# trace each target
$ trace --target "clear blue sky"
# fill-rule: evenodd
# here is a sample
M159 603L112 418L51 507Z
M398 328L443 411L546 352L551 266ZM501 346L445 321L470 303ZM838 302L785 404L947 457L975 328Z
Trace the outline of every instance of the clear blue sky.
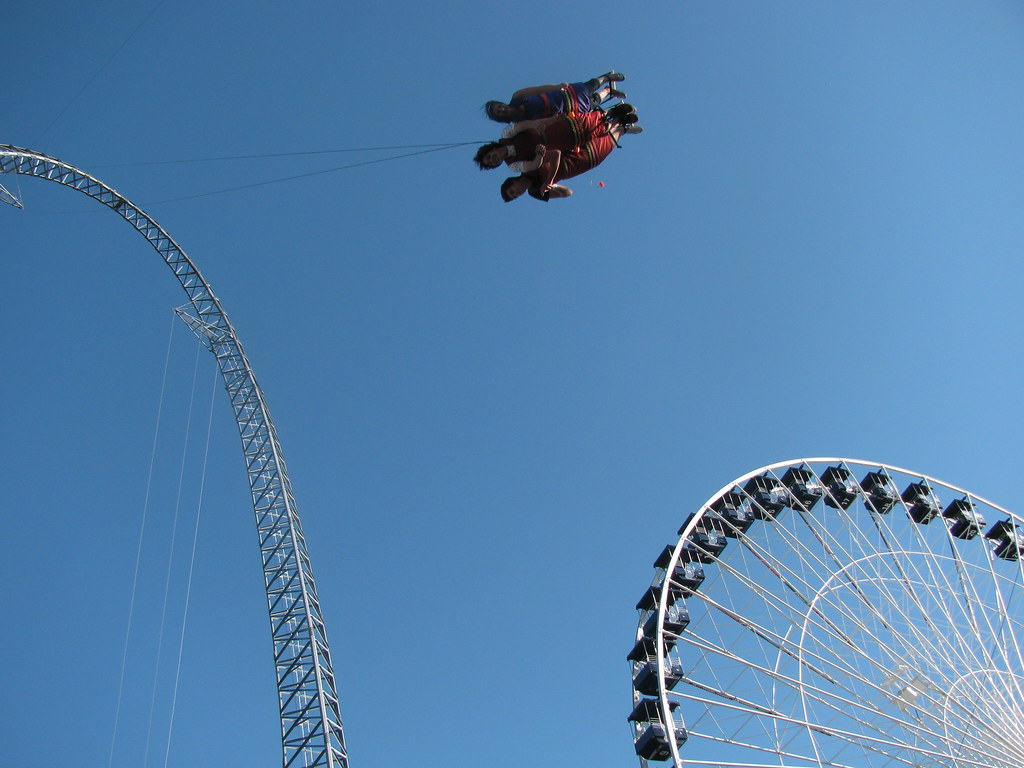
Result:
M267 395L291 471L330 635L353 768L429 768L459 764L615 767L632 764L628 653L652 561L689 512L732 478L774 460L840 454L915 468L1014 508L1021 461L1021 243L1024 238L1024 5L1009 0L890 2L752 2L436 4L116 2L20 4L5 10L3 142L33 148L89 170L154 215L196 262L225 305ZM28 209L0 208L3 299L4 580L0 736L9 765L107 765L137 544L172 311L186 300L168 270L131 227L100 205L53 183L4 177ZM279 764L276 699L258 553L236 431L219 384L169 766ZM176 203L158 202L383 157L387 152L165 165L138 163L257 154L486 140L498 132L480 113L482 102L540 82L581 79L617 68L647 130L574 185L572 200L500 202L500 174L475 170L471 146ZM160 615L195 346L182 327L174 332L114 767L144 762ZM202 352L148 761L163 766L170 691L214 363Z

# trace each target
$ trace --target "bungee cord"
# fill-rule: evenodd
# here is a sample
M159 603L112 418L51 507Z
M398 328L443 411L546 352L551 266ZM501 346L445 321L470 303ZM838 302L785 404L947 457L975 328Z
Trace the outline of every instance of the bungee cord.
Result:
M179 197L147 202L142 205L146 207L207 197L286 182L381 163L461 147L479 142L459 142L442 145L433 145L428 149L348 164L341 166L282 177Z
M92 165L91 168L121 168L148 167L231 161L246 161L289 157L312 156L346 153L411 149L416 151L376 158L323 169L202 192L143 203L146 207L219 195L362 167L437 152L485 143L485 140L443 143L346 148L209 157ZM82 211L38 211L44 213L74 213Z
M345 148L251 154L192 158L92 165L96 169L134 167L229 161L324 155L331 154L408 149L427 149L431 148L444 149L480 143L485 141L471 141L469 142L454 142Z

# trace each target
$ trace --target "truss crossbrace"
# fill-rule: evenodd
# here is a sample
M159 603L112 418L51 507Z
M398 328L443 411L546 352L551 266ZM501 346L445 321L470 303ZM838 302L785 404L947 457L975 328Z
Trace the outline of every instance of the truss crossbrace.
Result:
M24 207L20 200L12 193L0 184L0 201L14 206L22 210Z
M222 330L207 324L191 315L184 307L179 307L174 309L174 313L185 323L194 334L210 351L214 351L214 345L215 343L224 341L224 334Z

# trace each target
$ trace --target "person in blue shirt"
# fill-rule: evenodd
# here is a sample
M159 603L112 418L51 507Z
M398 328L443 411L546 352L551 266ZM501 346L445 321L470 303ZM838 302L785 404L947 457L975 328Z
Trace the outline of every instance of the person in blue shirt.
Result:
M556 114L577 115L595 111L602 102L610 98L625 98L626 94L616 89L614 84L626 79L621 73L612 71L584 82L536 86L522 89L514 93L509 102L489 101L484 105L486 116L498 122L513 123L525 120L536 120L550 117Z

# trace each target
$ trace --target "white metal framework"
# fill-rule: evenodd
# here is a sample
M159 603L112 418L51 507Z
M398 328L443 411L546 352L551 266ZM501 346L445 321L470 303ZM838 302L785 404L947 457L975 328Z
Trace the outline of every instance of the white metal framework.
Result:
M873 767L1020 768L1024 763L1024 587L1022 518L971 493L926 476L890 466L848 459L819 458L784 462L759 469L730 482L683 522L677 543L666 547L656 561L654 582L638 603L639 623L630 660L633 683L632 733L640 760L672 760L676 766Z
M0 144L0 173L22 174L50 180L85 193L119 214L149 242L170 268L187 295L194 315L178 311L216 357L239 428L251 489L265 579L276 669L285 768L348 768L337 690L324 624L292 490L270 413L237 336L213 291L186 254L152 218L121 195L93 177L57 159L26 149Z

